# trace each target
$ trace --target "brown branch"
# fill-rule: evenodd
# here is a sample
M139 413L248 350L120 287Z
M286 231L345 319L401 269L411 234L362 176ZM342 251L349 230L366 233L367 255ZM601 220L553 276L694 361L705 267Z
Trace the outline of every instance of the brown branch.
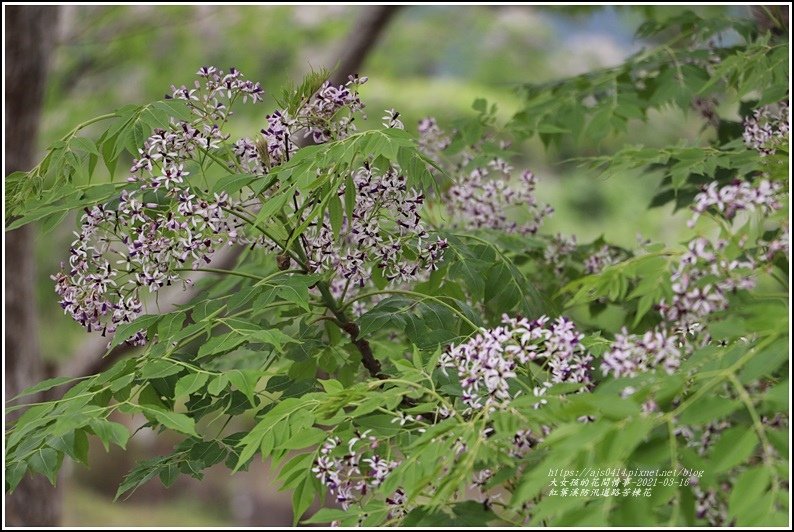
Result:
M332 73L329 80L332 84L339 85L347 82L348 76L357 73L372 49L377 42L387 26L401 6L395 5L386 5L384 6L371 6L364 9L354 25L344 43L337 62L337 67Z
M330 81L337 84L344 83L349 75L357 73L360 68L400 6L371 6L364 9L345 40ZM107 337L94 336L84 342L62 367L58 374L74 377L95 374L107 369L113 362L132 349L127 345L119 346L106 356ZM195 292L176 287L161 291L158 297L159 308L163 312L168 312L183 304L189 303ZM234 267L244 248L237 246L226 248L216 254L210 266L215 268L230 269ZM376 374L380 373L380 367L366 340L353 338L354 343L362 354L362 360L373 368ZM188 277L194 284L209 274L203 272L197 272Z
M383 372L379 361L375 358L370 345L366 339L360 337L360 329L355 323L349 320L345 313L338 308L337 302L330 292L329 288L325 282L321 281L316 285L321 294L323 302L328 309L333 313L340 328L346 332L350 337L352 343L356 346L362 357L362 364L368 371L373 378L384 379L388 378Z
M352 333L351 336L354 344L362 355L362 363L369 372L372 377L380 379L385 379L389 377L381 371L380 363L374 356L372 350L367 340L362 338L358 338L358 327L353 323L351 323L355 331L355 337Z

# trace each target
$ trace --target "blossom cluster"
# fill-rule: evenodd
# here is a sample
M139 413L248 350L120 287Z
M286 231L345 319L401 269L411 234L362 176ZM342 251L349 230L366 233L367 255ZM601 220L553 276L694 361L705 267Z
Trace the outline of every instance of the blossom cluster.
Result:
M313 464L312 471L322 484L328 488L345 511L353 504L358 503L371 489L379 487L392 471L398 466L400 462L383 457L376 452L380 444L374 436L370 436L368 430L361 433L357 432L347 441L345 446L341 446L342 442L338 437L331 437L321 447L319 453ZM394 501L393 506L398 507L404 503L405 495L398 490L393 496Z
M577 244L575 235L566 236L559 233L551 238L544 250L544 260L549 264L553 266L555 274L560 275L564 270L566 258L577 250Z
M172 85L170 97L186 101L192 112L202 120L221 122L227 119L230 115L230 107L238 97L242 97L244 104L249 98L252 103L262 102L264 91L259 83L247 79L236 67L231 67L227 73L213 66L203 66L196 73L203 81L195 80L192 89L185 86L176 87Z
M520 429L514 435L512 441L512 447L510 453L511 456L519 459L524 457L529 453L532 448L542 441L542 437L535 436L530 429Z
M624 377L632 377L659 367L664 369L668 374L672 374L680 365L682 355L678 338L661 328L649 331L642 335L631 335L624 328L615 338L610 350L603 357L601 368L604 375L612 375L617 378Z
M535 175L529 170L521 172L516 181L513 177L513 166L505 159L495 155L485 164L472 165L476 158L471 150L463 150L448 169L457 182L445 192L444 197L447 207L453 216L455 224L469 228L485 228L520 234L536 234L544 219L554 211L549 205L540 205L535 194L537 182ZM419 122L419 147L428 157L438 160L441 153L451 145L451 136L442 131L434 117L426 117ZM522 211L529 214L527 221L515 221ZM499 145L502 151L508 149L508 144L503 142ZM471 147L476 150L481 142Z
M448 189L448 206L455 216L458 223L473 228L486 228L499 230L511 233L536 234L544 218L554 211L549 205L540 206L535 196L536 178L530 170L520 173L518 185L510 185L510 179L513 168L501 158L495 158L485 167L477 167L464 176L460 177L457 183ZM527 209L530 213L530 220L522 223L517 222L508 216L510 210L516 208Z
M418 126L419 148L429 157L435 160L439 158L440 153L449 147L451 143L451 138L439 127L435 118L431 117L426 117L420 121Z
M354 120L354 113L362 111L365 107L359 96L358 90L360 86L367 82L368 78L352 75L344 85L335 86L326 81L316 93L310 98L306 104L300 107L297 113L297 121L301 128L305 128L305 137L311 136L315 143L322 143L334 139L344 138L355 131ZM342 109L347 109L347 113L340 113Z
M482 329L473 337L465 343L453 346L443 353L439 360L439 365L445 372L449 369L455 370L463 391L461 400L467 408L478 410L484 408L495 409L507 405L512 397L510 390L511 380L516 378L519 366L534 362L542 365L550 374L552 383L581 383L584 390L589 385L592 357L581 345L583 335L577 331L572 321L563 317L551 321L546 315L532 321L525 318L511 318L505 315L500 326L492 329Z
M687 251L683 254L671 276L673 296L669 301L663 300L657 305L664 320L670 324L686 330L711 314L726 309L728 304L727 295L736 290L746 290L755 287L755 281L751 274L754 263L751 258L728 260L720 253L727 245L726 241L721 240L713 244L705 238L699 237L689 242Z
M777 142L786 142L790 127L789 104L787 99L774 104L766 105L754 110L752 115L745 117L744 122L743 140L746 146L757 150L762 157L775 154Z
M728 522L729 518L727 506L724 501L717 497L717 492L713 489L709 489L705 490L698 486L695 486L692 491L695 496L695 515L697 519L702 519L706 521L710 527L724 527Z
M102 205L87 210L82 217L80 230L72 243L68 264L54 278L62 309L89 331L100 330L103 335L112 334L120 324L134 320L142 311L142 291L155 292L180 280L182 270L204 266L221 246L241 240L238 230L242 223L227 212L233 202L225 193L216 194L211 201L198 198L188 189L171 189L169 193L176 196L174 203L143 202L143 191L123 191L116 206ZM138 334L133 341L141 344L142 337Z
M730 221L740 211L758 208L766 215L781 208L778 195L782 188L780 184L764 179L755 188L748 181L736 180L730 184L722 187L715 181L704 187L702 191L696 195L692 208L694 213L688 224L692 228L700 215L710 209L714 209Z
M784 225L778 237L770 242L758 242L761 247L758 258L745 255L732 259L726 259L723 252L729 243L721 239L714 243L702 237L693 238L671 274L672 296L669 300L663 299L656 305L664 321L659 327L642 335L630 335L624 330L617 335L610 351L605 354L601 367L605 375L611 374L617 377L632 376L661 366L670 374L680 365L681 351L691 348L688 335L698 333L709 315L727 309L729 294L738 290L747 290L756 286L752 271L758 260L769 262L777 252L788 252L788 228ZM766 215L782 207L778 197L782 186L764 179L755 186L739 180L722 187L716 182L709 183L695 198L694 215L688 225L693 226L699 215L710 209L714 209L730 221L741 210L759 209Z
M231 107L238 98L242 97L243 103L250 99L252 103L261 102L265 92L258 83L247 80L241 72L233 67L227 73L213 66L200 67L197 74L203 81L195 80L193 88L171 86L171 98L185 101L191 112L197 118L190 122L173 120L169 129L156 129L139 150L140 157L134 161L131 170L133 174L145 170L151 173L154 166L159 167L163 174L177 171L179 162L192 158L198 150L216 149L228 138L221 130L223 124L231 114Z
M297 111L291 114L288 109L277 109L266 117L267 125L260 130L261 136L258 140L243 138L235 142L233 150L241 170L257 175L266 175L272 168L287 162L299 148L298 140L311 137L312 141L317 144L345 138L355 131L354 117L356 113L361 112L365 107L359 96L359 87L368 81L366 77L350 76L348 81L343 85L335 86L326 81L317 92L310 96L298 106Z
M304 234L310 268L314 270L327 269L337 272L345 284L336 282L335 287L344 291L346 287L354 290L362 288L372 275L371 264L375 264L387 281L398 283L416 280L424 273L438 269L448 243L443 239L432 240L421 221L420 211L424 203L424 194L407 186L405 176L395 167L382 171L366 163L352 174L352 183L356 190L355 203L349 215L343 214L339 235L334 233L329 214L321 221L312 224ZM340 201L344 201L346 184L339 188Z
M598 273L608 266L616 263L619 259L620 255L615 249L607 245L603 245L594 253L590 255L585 259L584 264L585 272L588 274L594 274Z
M62 309L89 331L99 330L104 335L113 334L121 323L130 322L142 313L144 291L153 292L180 281L182 270L200 267L209 263L213 254L224 245L245 241L240 231L243 222L234 214L235 201L225 193L217 193L211 197L202 197L187 185L189 173L185 166L201 150L216 149L225 138L216 122L225 120L232 101L242 94L244 100L260 101L262 92L258 84L244 80L242 74L234 68L227 75L214 67L203 67L198 74L206 80L203 85L197 81L194 89L173 88L173 97L186 100L197 117L193 122L173 121L168 129L156 129L145 141L131 167L129 181L140 186L122 191L118 200L86 210L72 244L68 262L54 278ZM144 337L140 331L130 342L143 343Z

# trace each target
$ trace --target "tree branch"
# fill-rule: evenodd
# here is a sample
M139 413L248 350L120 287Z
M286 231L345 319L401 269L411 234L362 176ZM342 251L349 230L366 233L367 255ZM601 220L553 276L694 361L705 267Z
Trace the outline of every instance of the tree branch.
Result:
M339 85L348 81L348 76L357 73L389 23L402 6L394 5L386 5L384 6L371 6L364 9L354 25L344 43L337 62L337 67L332 73L329 80L332 84Z
M323 301L326 306L334 315L341 329L345 331L350 337L352 343L356 346L362 357L362 364L368 371L373 378L386 379L387 377L383 372L379 361L375 358L370 345L366 339L359 337L360 331L359 327L353 322L349 320L344 312L340 310L336 301L329 289L326 283L321 281L317 283L317 287L321 294Z

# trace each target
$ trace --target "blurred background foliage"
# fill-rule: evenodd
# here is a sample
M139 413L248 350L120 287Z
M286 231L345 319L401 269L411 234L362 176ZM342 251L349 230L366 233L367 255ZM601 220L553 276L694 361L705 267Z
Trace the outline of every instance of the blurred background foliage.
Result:
M172 85L190 84L199 65L236 66L250 79L261 82L267 93L264 106L242 106L230 132L236 136L253 136L275 104L272 96L313 68L331 66L360 8L353 6L86 6L63 7L58 42L49 80L40 143L42 150L78 123L130 103L138 104L161 98ZM419 119L432 114L447 128L455 118L472 116L471 102L480 97L498 105L498 120L504 124L521 106L517 85L547 81L621 63L627 56L653 43L635 40L634 32L645 16L662 20L687 8L704 15L729 10L741 16L751 16L747 7L537 7L415 6L401 9L361 71L371 79L363 91L371 123L378 123L384 108L400 110L407 128L414 129ZM702 143L702 119L671 108L652 113L647 124L631 121L626 133L605 136L596 144L546 148L535 138L516 148L522 155L521 163L539 175L539 199L554 206L557 213L542 227L545 233L575 234L581 243L603 236L610 243L633 248L638 235L671 244L679 241L685 228L686 213L673 213L671 205L646 211L659 183L659 176L628 174L603 179L569 159L613 152L627 143L659 146L683 142ZM65 525L276 525L290 523L289 496L275 493L261 464L230 479L228 471L218 469L203 482L182 478L169 491L152 481L125 502L111 503L117 485L137 459L168 451L168 442L142 431L132 441L132 452L107 455L101 447L92 448L92 469L67 469L65 483ZM82 328L60 312L49 277L65 259L76 223L72 216L52 230L38 234L38 297L42 350L46 359L62 362L85 340Z

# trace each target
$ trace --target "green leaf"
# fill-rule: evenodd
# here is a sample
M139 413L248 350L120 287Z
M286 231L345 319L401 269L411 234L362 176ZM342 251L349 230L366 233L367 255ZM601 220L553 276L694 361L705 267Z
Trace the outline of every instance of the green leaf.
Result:
M101 440L106 451L109 451L109 445L112 443L125 450L129 435L129 431L127 427L118 423L109 421L105 419L95 419L90 422L90 426L95 435Z
M171 487L176 480L179 474L179 466L175 463L170 463L163 469L159 473L159 477L162 483L166 488Z
M774 409L786 409L789 403L789 380L785 379L768 390L764 396L764 402L770 405Z
M110 350L127 340L141 329L145 330L157 323L161 316L162 315L144 315L139 317L132 322L123 324L118 327L114 335L110 345Z
M256 385L259 380L261 373L254 370L243 370L235 369L226 373L228 379L232 386L244 394L252 406L256 406L254 394Z
M758 504L759 500L767 490L771 481L771 472L764 466L759 466L744 471L736 480L730 493L729 504L729 512L730 516L738 520L737 524L743 527L743 523L756 517L759 510L763 511Z
M225 334L213 337L199 347L197 358L202 358L211 355L228 352L244 343L246 338L237 332L231 332Z
M87 434L84 430L76 430L74 433L74 439L72 457L76 460L86 465L88 464L88 458L89 444Z
M345 187L344 200L345 212L348 219L352 219L354 208L355 210L356 198L356 188L352 176L348 175L345 181Z
M314 458L314 452L299 454L290 459L281 469L277 478L283 481L282 489L294 487L295 482L299 482L304 477L308 475Z
M735 427L725 431L713 448L710 454L712 462L711 466L714 473L719 473L730 469L742 463L749 458L758 445L758 438L754 431L744 427Z
M326 380L320 380L318 381L321 386L326 393L333 394L339 393L344 391L344 386L338 380L334 379L328 379Z
M6 465L5 474L6 491L11 494L27 472L28 466L26 462L17 461Z
M88 451L89 445L86 430L78 429L71 432L47 440L47 445L59 451L72 458L76 461L85 465L88 465Z
M260 330L253 332L250 336L249 340L252 341L266 343L273 345L276 350L280 353L284 353L283 346L288 343L300 343L299 341L284 333L276 329L271 329L269 330Z
M324 523L322 524L330 523L334 521L342 520L351 516L350 512L342 509L322 508L308 519L301 522L304 524L311 524Z
M786 337L774 343L755 355L745 364L742 370L739 374L739 378L742 383L749 383L758 380L759 378L771 375L781 366L789 360L789 353L788 338Z
M199 437L195 428L195 420L187 415L164 410L147 407L144 410L153 414L159 423L166 427L181 433L187 434L193 436Z
M70 142L70 147L74 150L76 148L84 152L99 156L99 151L95 143L90 139L82 137L73 137Z
M307 311L310 311L309 300L309 296L308 287L316 283L316 279L312 277L307 278L303 276L292 276L280 281L276 288L277 296L285 300L293 303L297 306Z
M300 519L313 502L315 495L315 490L314 481L311 476L307 476L295 489L292 496L293 518L293 526L297 526Z
M229 377L225 374L221 374L212 379L208 385L207 389L210 394L214 396L218 396L225 389L229 382Z
M184 311L178 311L163 315L159 321L157 328L157 333L159 341L165 341L170 338L175 334L183 329L183 325L186 318L186 315Z
M183 396L187 396L201 388L207 381L210 376L206 373L191 373L180 378L175 385L174 398L178 398Z
M75 381L85 379L86 377L55 377L43 381L30 387L26 388L16 396L8 401L9 402L22 397L39 393L43 391L46 391L64 384Z
M214 185L212 191L216 193L224 191L230 194L238 192L243 188L258 179L262 179L261 177L249 174L231 174L222 177L217 180Z
M169 467L162 457L157 459L142 461L128 474L124 478L115 495L114 501L119 499L122 495L130 491L134 492L135 489L160 473L163 469Z
M64 455L51 448L40 448L33 453L28 462L31 470L34 472L42 474L47 477L52 485L56 485L58 473Z
M330 222L334 237L338 237L340 233L343 221L343 212L342 203L340 200L338 195L332 194L329 199L327 205Z
M712 421L723 419L742 406L740 401L727 398L717 397L704 397L694 406L686 409L679 418L679 422L684 425L698 425Z
M183 367L168 360L161 360L156 359L152 360L147 360L145 364L141 367L140 376L144 379L149 380L163 378L181 372Z
M359 320L360 336L365 337L390 325L400 328L404 327L406 322L405 317L406 309L413 307L415 303L409 298L402 296L393 296L379 302L371 309L361 316Z
M291 416L301 414L313 417L307 407L306 401L310 400L305 397L299 398L290 397L281 401L261 418L252 430L240 440L239 445L241 449L234 471L238 470L249 461L260 448L264 459L267 449L264 443L266 437L270 439L270 449L275 441L274 431L282 430L281 436L284 436L282 423L289 421Z
M257 215L253 225L257 227L261 227L263 222L267 221L274 215L282 209L294 192L294 188L287 188L264 202Z
M299 431L291 436L287 441L282 444L278 445L278 448L292 450L313 447L328 438L328 432L314 427L310 427Z

